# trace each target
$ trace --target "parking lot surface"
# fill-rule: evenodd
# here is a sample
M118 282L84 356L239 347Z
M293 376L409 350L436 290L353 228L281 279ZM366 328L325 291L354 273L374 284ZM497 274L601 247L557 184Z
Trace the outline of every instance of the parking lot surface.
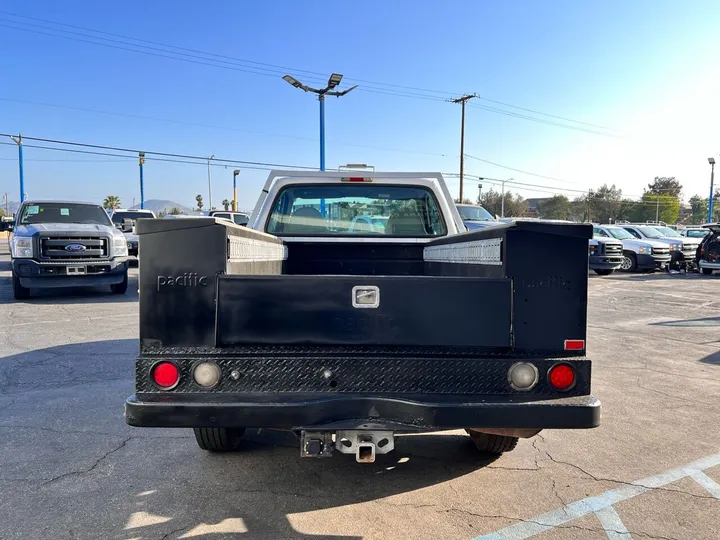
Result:
M12 300L8 255L0 250L0 539L220 539L224 538L415 539L537 538L542 539L720 539L720 278L695 275L619 275L589 278L588 356L593 359L593 392L604 403L601 427L584 431L551 430L519 443L516 450L494 460L482 459L463 432L400 437L395 452L368 464L357 464L351 455L318 460L300 458L296 438L278 431L252 432L240 453L213 456L198 449L190 430L133 429L124 423L123 402L133 391L133 361L138 348L137 269L133 269L127 295L117 296L103 290L39 293L23 303Z

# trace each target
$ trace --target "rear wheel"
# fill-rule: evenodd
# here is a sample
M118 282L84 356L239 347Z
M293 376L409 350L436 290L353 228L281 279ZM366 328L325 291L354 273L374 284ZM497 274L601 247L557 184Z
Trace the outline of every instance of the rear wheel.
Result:
M614 271L614 269L595 269L596 274L603 276L606 276L612 274Z
M201 449L213 452L227 452L234 451L238 449L245 433L245 428L193 428L197 444Z
M705 275L710 275L713 273L713 269L709 268L702 268L702 273Z
M13 291L13 295L16 300L21 300L30 298L30 289L25 287L21 285L19 277L13 273L12 276Z
M126 269L124 276L123 281L119 283L110 285L113 294L123 294L127 291L128 285L128 273Z
M624 256L623 261L620 267L622 271L632 272L636 271L637 267L637 259L635 254L631 252L624 252Z
M494 454L500 454L511 451L515 448L518 442L518 438L514 437L491 434L488 434L476 431L465 429L478 450L483 453Z

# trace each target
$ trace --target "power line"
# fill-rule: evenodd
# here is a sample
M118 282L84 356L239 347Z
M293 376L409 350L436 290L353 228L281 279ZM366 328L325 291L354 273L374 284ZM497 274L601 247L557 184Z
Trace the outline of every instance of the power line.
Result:
M117 147L51 139L32 137L23 135L23 140L28 140L56 144L66 145L131 153L137 154L142 151L147 155L152 155L185 159L203 160L207 161L207 156L199 156L142 150ZM257 165L269 167L318 170L314 167L249 161L230 159L213 158L213 161L231 164L252 165ZM10 134L0 133L0 137L11 137ZM23 145L27 147L33 147L30 145Z
M171 123L205 128L238 132L307 141L316 141L316 138L249 130L227 126L222 126L165 118L146 116L141 115L80 107L56 104L11 98L0 97L0 101L42 106L100 114L112 115L114 116ZM338 145L372 149L395 152L443 157L458 157L455 155L446 154L435 152L428 152L379 146L337 141L331 141L333 145Z
M274 77L288 71L304 73L305 77L319 81L324 80L324 75L318 72L282 66L265 62L260 62L147 40L122 35L18 14L6 11L0 12L11 17L26 19L102 35L121 38L121 40L112 39L9 19L0 19L5 22L16 25L24 25L57 33L52 34L18 26L0 25L8 28L79 41L102 46L113 47L107 43L102 43L96 40L103 40L114 44L115 48L178 60L191 62L216 67L223 67L254 74ZM352 81L370 85L359 90L397 96L440 101L444 101L451 92L359 79L347 77ZM616 131L611 128L518 106L487 98L480 98L489 102L565 121L605 130ZM543 120L523 115L517 117L535 121ZM503 110L487 107L490 112L499 112ZM558 123L549 123L561 127L574 127ZM116 44L131 46L135 48L120 47ZM74 38L57 32L78 36ZM141 45L127 41L150 44ZM601 134L588 129L589 133Z

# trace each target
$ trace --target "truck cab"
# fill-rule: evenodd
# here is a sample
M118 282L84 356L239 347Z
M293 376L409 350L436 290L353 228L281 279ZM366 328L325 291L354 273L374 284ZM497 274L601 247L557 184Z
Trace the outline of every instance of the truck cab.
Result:
M29 298L32 289L81 287L108 285L114 294L125 294L128 282L128 251L125 236L116 229L104 209L99 205L91 203L66 201L26 201L18 208L9 239L12 268L13 293L16 300Z
M125 402L125 422L136 427L193 428L200 449L218 452L238 450L246 428L288 429L299 436L301 457L328 458L335 452L354 455L358 463L373 462L376 455L392 451L396 433L465 429L480 452L499 454L513 449L521 438L530 438L544 429L590 429L600 424L600 401L591 394L591 362L586 356L588 240L592 237L591 225L516 222L468 232L440 173L272 171L245 228L215 217L139 221L138 232L142 249L148 253L140 268L140 351L136 361L134 393ZM383 219L383 227L357 227L362 216Z
M156 219L157 217L153 211L142 209L115 209L110 212L110 217L115 227L122 231L126 238L129 256L139 257L138 240L136 233L135 227L137 219Z

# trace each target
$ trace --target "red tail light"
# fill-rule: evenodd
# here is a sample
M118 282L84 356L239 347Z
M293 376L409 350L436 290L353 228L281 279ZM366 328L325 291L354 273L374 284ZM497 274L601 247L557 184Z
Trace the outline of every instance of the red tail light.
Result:
M372 178L370 177L343 177L342 176L341 181L346 182L372 182Z
M549 370L548 378L551 385L555 388L561 390L566 390L573 386L575 382L575 373L573 367L567 364L558 364Z
M164 389L169 389L175 386L179 382L180 374L178 368L173 364L169 362L161 362L155 366L152 372L152 376L155 384Z

